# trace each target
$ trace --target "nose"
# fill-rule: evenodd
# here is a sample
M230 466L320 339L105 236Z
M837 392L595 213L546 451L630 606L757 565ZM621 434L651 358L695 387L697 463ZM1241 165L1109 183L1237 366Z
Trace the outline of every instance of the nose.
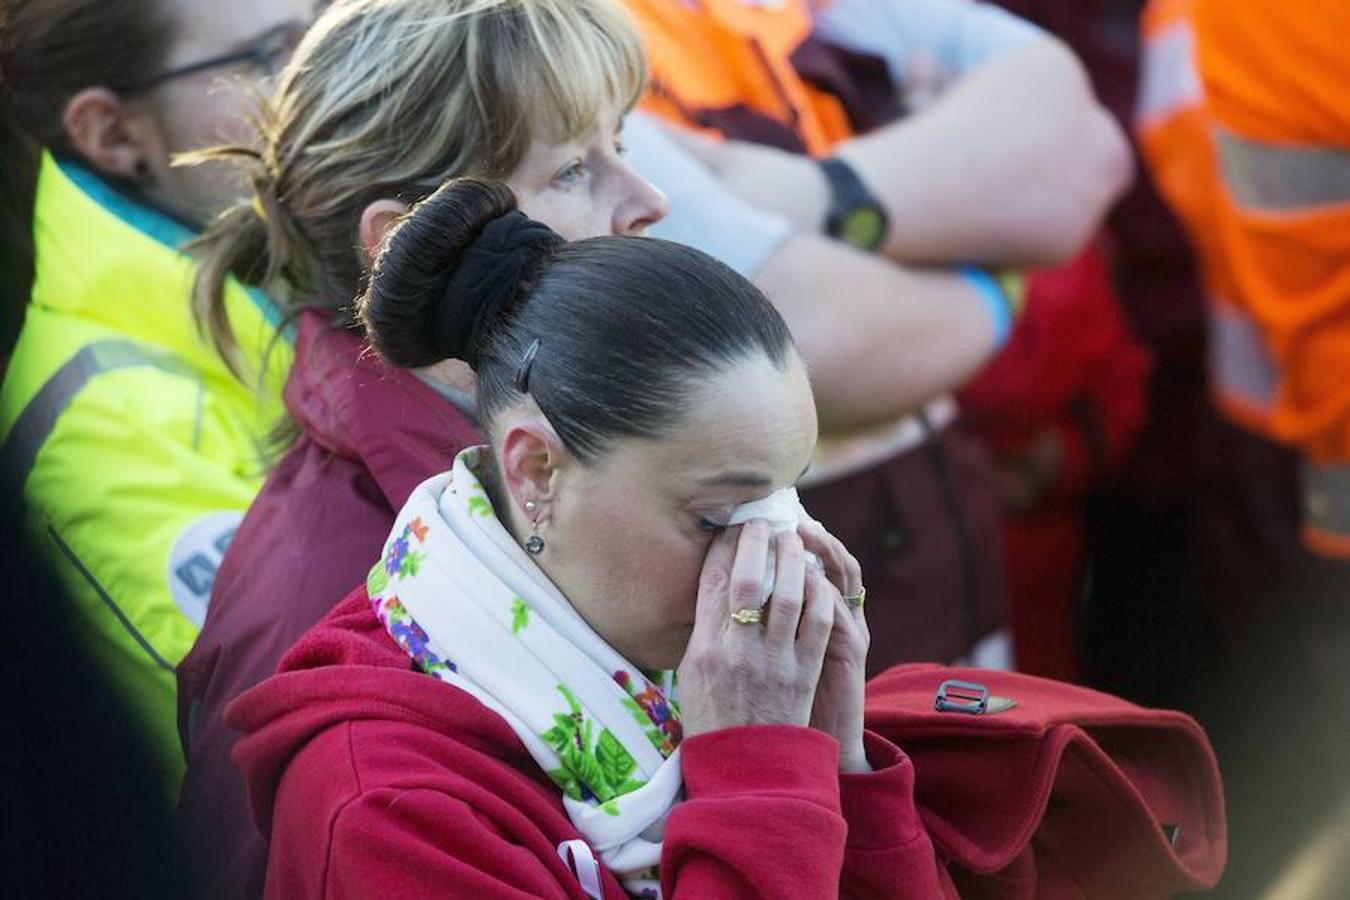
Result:
M614 234L625 235L641 235L652 225L661 220L668 212L668 199L655 185L643 178L627 164L623 162L620 201L615 208L612 229Z

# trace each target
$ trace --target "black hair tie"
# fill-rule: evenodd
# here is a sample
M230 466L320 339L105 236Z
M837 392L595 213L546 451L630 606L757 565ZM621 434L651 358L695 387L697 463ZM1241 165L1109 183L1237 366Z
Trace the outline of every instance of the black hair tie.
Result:
M491 221L461 255L447 277L436 312L434 331L438 351L447 358L458 358L477 368L483 344L494 326L502 321L523 299L522 288L534 279L562 238L546 226L515 210Z

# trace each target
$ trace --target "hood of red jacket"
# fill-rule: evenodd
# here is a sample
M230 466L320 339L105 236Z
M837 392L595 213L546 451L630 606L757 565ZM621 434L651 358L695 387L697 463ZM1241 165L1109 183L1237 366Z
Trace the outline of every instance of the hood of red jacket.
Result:
M226 711L226 724L243 734L231 755L246 777L252 816L263 834L270 833L273 805L278 781L294 755L319 733L340 722L356 719L375 719L427 725L528 772L534 763L508 724L469 694L449 686L415 669L408 655L395 644L373 612L363 586L354 591L285 655L276 675L237 698Z
M320 312L309 311L301 315L297 329L295 361L283 395L288 411L307 437L337 455L360 461L373 476L392 507L398 509L427 474L447 470L457 450L483 442L472 418L410 372L385 364L360 336L332 325Z

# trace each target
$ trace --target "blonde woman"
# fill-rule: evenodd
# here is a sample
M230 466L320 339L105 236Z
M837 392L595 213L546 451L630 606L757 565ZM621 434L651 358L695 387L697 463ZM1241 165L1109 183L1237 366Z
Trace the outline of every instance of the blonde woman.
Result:
M639 234L664 213L664 196L634 174L621 157L622 117L644 89L646 63L639 38L624 12L609 0L352 0L331 6L302 41L260 119L260 149L226 148L209 154L233 156L247 168L255 190L252 199L226 212L199 242L195 308L227 359L235 354L221 311L222 284L229 275L265 289L285 304L296 332L296 360L284 396L298 435L245 518L222 562L202 636L179 670L180 725L189 763L179 808L192 846L201 851L204 876L217 896L251 896L259 892L266 848L248 818L242 778L229 760L236 735L221 720L231 699L272 673L285 649L361 579L411 490L426 477L445 468L459 450L482 440L473 421L468 369L451 361L412 372L389 368L367 354L352 309L374 251L391 223L450 176L477 175L501 178L514 190L522 209L570 239L606 234Z

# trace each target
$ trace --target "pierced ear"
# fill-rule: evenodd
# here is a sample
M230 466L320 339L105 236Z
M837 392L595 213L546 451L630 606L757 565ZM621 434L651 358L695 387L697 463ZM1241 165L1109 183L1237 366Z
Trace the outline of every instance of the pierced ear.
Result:
M63 126L70 143L80 156L101 173L127 180L140 180L150 169L151 160L158 151L158 136L152 123L144 112L139 112L114 92L106 88L93 87L80 90L66 104L62 117Z
M380 199L367 205L361 215L359 223L359 238L364 255L364 261L367 266L374 260L385 236L396 222L409 211L409 206L395 199Z
M569 456L557 434L547 422L528 417L510 425L503 436L500 456L502 481L513 503L513 511L528 521L546 521L551 503L556 499L557 474L566 464ZM526 514L526 503L534 504L533 514Z

